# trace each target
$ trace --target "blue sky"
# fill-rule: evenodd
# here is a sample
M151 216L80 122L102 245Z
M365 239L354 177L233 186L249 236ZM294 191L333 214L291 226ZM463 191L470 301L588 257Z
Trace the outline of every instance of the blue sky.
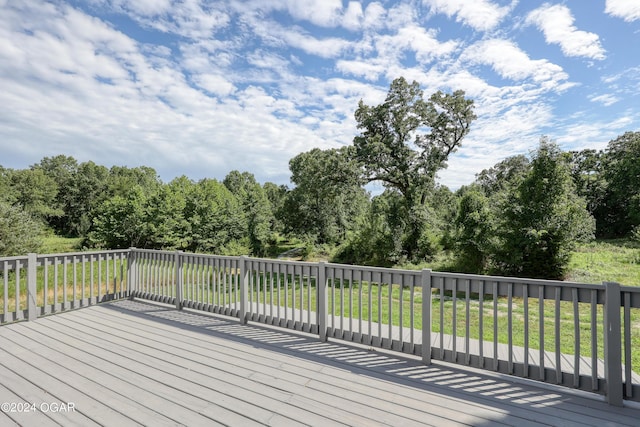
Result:
M105 165L152 166L165 182L183 174L195 180L206 177L222 179L232 169L252 172L260 182L289 183L288 159L316 147L326 149L350 144L358 132L353 116L359 99L372 106L383 101L391 81L399 76L418 81L425 92L464 90L475 102L478 118L460 150L450 158L448 169L439 173L441 183L455 189L474 180L475 174L510 155L530 153L544 134L557 141L563 149L604 148L608 141L627 131L640 131L640 113L637 100L640 93L640 0L567 0L563 1L439 0L384 1L296 0L90 0L82 1L0 0L0 166L23 169L47 156L64 154Z

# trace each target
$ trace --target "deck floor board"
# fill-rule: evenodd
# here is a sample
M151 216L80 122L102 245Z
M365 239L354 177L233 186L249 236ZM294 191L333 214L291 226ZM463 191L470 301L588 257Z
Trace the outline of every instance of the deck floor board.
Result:
M242 325L235 319L136 300L121 300L0 327L0 401L5 402L73 402L76 412L0 413L0 425L146 425L323 425L538 426L605 426L638 425L640 410L635 407L618 408L607 405L600 397L493 373L464 368L437 362L425 367L416 357L382 351L334 340L320 342L316 336L256 324Z

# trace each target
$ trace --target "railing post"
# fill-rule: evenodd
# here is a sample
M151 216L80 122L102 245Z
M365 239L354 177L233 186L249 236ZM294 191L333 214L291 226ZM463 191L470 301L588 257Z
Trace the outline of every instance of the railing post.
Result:
M177 310L182 310L183 293L184 279L183 254L183 252L178 250L174 255L174 260L176 280L176 294L175 305Z
M247 325L247 315L248 293L249 278L248 273L246 266L246 256L240 256L239 262L240 264L240 307L239 318L242 325Z
M134 299L137 289L137 283L136 262L136 248L132 246L129 250L127 261L127 282L128 294L130 299Z
M28 253L27 272L27 305L28 315L27 320L29 321L36 320L38 316L37 309L37 253Z
M432 269L423 269L421 277L422 295L422 362L428 366L431 362L431 342L432 316L431 311L432 303L431 280Z
M621 300L620 284L613 282L604 282L605 288L604 323L604 353L605 363L606 397L607 401L610 405L619 406L623 406L623 395L622 372L621 318L620 316Z
M326 262L319 262L318 267L317 284L316 288L317 296L317 320L319 332L319 337L321 341L326 342L328 339L327 333L328 317L328 297L326 275Z

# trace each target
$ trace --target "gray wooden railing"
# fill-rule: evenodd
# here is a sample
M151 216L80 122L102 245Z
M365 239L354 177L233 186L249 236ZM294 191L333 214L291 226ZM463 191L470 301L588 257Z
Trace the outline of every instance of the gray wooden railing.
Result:
M0 286L2 290L2 302L0 306L0 323L4 323L22 320L33 320L39 316L77 308L128 296L127 283L128 266L127 259L131 250L114 250L112 251L88 252L42 255L31 253L26 256L0 257Z
M435 272L430 270L414 271L324 263L316 263L133 249L127 250L0 258L3 289L0 323L34 319L39 316L120 298L141 298L174 305L179 309L193 309L237 317L243 323L252 321L319 335L322 340L332 338L419 356L427 364L440 360L603 394L611 405L622 405L624 399L640 401L640 363L636 360L640 346L640 287L621 287L618 283L586 284L541 280Z

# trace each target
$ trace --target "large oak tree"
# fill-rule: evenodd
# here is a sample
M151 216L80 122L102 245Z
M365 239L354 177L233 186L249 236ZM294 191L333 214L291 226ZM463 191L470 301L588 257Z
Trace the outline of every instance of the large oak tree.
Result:
M368 106L361 100L354 115L361 134L355 137L356 158L360 161L366 182L379 181L386 187L401 194L404 201L404 214L407 219L404 234L404 249L409 259L414 257L426 219L425 203L429 192L433 190L436 173L447 166L449 155L457 150L476 117L473 111L473 100L465 98L464 92L459 90L449 94L437 91L426 101L417 82L409 83L401 76L392 82L385 101L377 106Z

